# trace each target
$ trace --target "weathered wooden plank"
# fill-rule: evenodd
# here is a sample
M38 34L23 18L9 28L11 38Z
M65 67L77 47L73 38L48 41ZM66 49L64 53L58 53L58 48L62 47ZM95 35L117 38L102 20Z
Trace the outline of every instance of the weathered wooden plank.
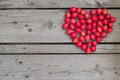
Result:
M74 45L73 44L63 45L65 44L57 45L45 45L39 44L41 45L36 44L38 45L0 45L0 53L59 53L57 54L62 53L79 53L77 54L82 53L84 53L84 51L78 48ZM110 44L105 44L107 45L103 44L99 44L97 47L97 51L94 53L120 53L120 45Z
M26 43L33 42L48 42L52 43L57 42L71 42L70 37L66 35L64 30L63 30L61 26L62 26L64 18L64 12L65 14L66 10L0 10L0 43L7 43L11 42L15 43L28 42ZM113 33L107 34L109 35L105 40L104 38L103 42L120 42L120 37L117 35L120 35L120 27L119 29L120 23L120 10L109 10L109 12L117 18L117 22L114 25L114 29Z
M111 54L109 55L72 55L35 55L20 55L22 56L16 55L0 55L0 79L3 80L22 80L26 79L31 80L119 80L120 78L120 54Z
M67 8L73 6L81 7L85 8L104 7L102 6L106 7L120 7L120 1L118 0L0 0L0 8Z

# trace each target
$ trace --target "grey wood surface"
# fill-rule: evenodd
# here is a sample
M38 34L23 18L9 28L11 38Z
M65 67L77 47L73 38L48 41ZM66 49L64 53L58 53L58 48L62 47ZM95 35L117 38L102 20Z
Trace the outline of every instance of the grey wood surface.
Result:
M51 44L53 45L48 44L44 45L45 44L32 44L28 45L28 44L23 45L25 44L18 45L14 45L11 44L7 45L0 45L0 53L17 53L15 54L20 53L41 53L41 54L45 53L43 54L48 53L52 54L55 53L59 54L63 53L67 54L68 53L74 53L72 54L76 53L80 54L81 53L85 53L85 52L77 47L73 44L58 44L60 45L53 44L55 45ZM119 55L120 51L120 45L116 44L99 44L97 47L97 51L94 53L102 53L100 54L109 53L118 53Z
M35 42L42 43L47 43L64 42L71 42L71 40L68 35L66 35L64 30L62 28L63 21L64 19L64 15L66 11L67 10L0 10L0 43L33 43L37 43ZM120 42L120 37L117 35L120 35L120 10L116 10L112 9L112 11L110 8L109 13L117 18L117 22L114 25L114 29L112 33L108 34L108 37L104 39L103 38L103 42Z
M0 8L67 8L73 6L74 6L85 8L89 8L100 7L120 7L120 1L118 0L0 0Z
M0 80L120 80L120 54L115 54L117 55L112 54L100 55L101 54L97 55L59 55L0 55Z
M0 80L120 80L120 45L118 44L113 44L115 43L120 43L120 9L113 9L115 8L119 8L120 6L120 0L0 0ZM114 29L113 33L108 34L107 38L103 40L103 42L107 42L107 44L99 44L97 48L96 54L86 55L84 54L79 54L80 53L84 53L83 51L75 47L75 45L71 44L62 44L65 43L71 43L71 42L70 38L66 35L65 36L65 31L61 28L66 10L61 8L68 8L72 6L73 6L85 8L99 8L101 7L114 8L109 10L110 13L117 18L117 22L114 25ZM39 44L41 43L55 43L53 44ZM30 53L37 53L40 55L32 54L27 54ZM19 54L17 53L26 53L25 55ZM54 44L56 43L62 43L60 44ZM65 53L62 56L61 53ZM37 43L35 44L30 44L31 43ZM7 10L2 10L3 8ZM52 53L57 53L56 55ZM112 43L112 44L108 44L108 43ZM66 53L70 53L69 55ZM75 53L79 53L77 54L73 54ZM43 54L48 53L45 55ZM45 9L40 9L43 8ZM49 55L47 54L50 53Z

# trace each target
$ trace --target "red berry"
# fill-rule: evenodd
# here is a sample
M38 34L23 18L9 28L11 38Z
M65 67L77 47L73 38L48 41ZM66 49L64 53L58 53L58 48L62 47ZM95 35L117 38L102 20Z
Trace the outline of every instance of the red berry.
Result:
M88 30L91 30L92 29L92 25L90 24L88 24L87 27Z
M97 23L96 22L92 22L92 25L94 29L97 25Z
M77 8L77 13L80 13L81 12L81 8Z
M76 28L75 30L77 33L81 31L80 28Z
M98 15L97 19L98 17L98 20L103 20L104 18L104 16L102 15Z
M97 25L101 27L103 26L103 25L102 21L98 21Z
M113 24L116 20L114 17L111 17L110 20Z
M74 24L75 24L76 20L77 19L71 19L71 23Z
M74 13L74 11L75 13L77 9L75 7L71 7L70 10L70 12Z
M71 33L71 37L73 38L77 37L77 33L76 32L72 32L74 33Z
M80 32L81 36L85 36L87 34L83 31Z
M94 40L95 39L95 35L93 34L91 34L90 37L90 39Z
M92 46L91 49L92 52L95 52L96 51L96 47L94 46Z
M81 30L85 30L86 26L85 25L81 25L81 29L80 27Z
M85 40L88 41L90 40L90 36L86 35L88 36L85 36Z
M69 12L67 12L65 16L67 17L65 18L70 18L71 17L71 13Z
M84 16L86 19L90 17L90 16L87 12Z
M113 27L113 23L111 22L109 22L108 25L109 27Z
M68 29L66 32L68 34L70 34L74 31L72 29Z
M71 18L76 18L77 17L77 13L72 13Z
M88 30L86 31L86 35L88 35L92 32L89 30Z
M85 10L81 10L81 14L84 15L86 14L86 11Z
M103 9L103 13L105 16L108 12L106 8Z
M102 14L102 9L97 9L96 11L97 15Z
M87 48L86 51L87 54L90 54L91 53L91 49L89 48Z
M74 29L76 27L72 24L70 24L69 27L70 29Z
M76 27L80 27L80 22L77 22L75 23Z
M97 42L92 42L93 47L94 46L97 46Z
M91 14L93 15L97 13L96 12L94 9L91 9L90 11L90 15Z
M102 41L102 38L98 37L97 39L96 37L96 40L98 43Z
M112 28L108 28L108 31L109 33L112 32Z
M97 31L96 28L93 28L92 31L94 33Z
M84 50L86 50L87 46L88 45L84 44L80 46L82 47L81 48Z
M76 43L78 42L78 38L73 38L73 42Z
M80 36L79 40L82 42L84 42L84 37L82 36Z
M108 27L109 26L104 26L103 29L103 31L107 31Z
M92 24L88 24L87 27L88 30L91 30L92 28Z
M85 20L80 20L80 23L83 24L85 23Z
M77 47L81 47L82 43L83 42L77 42L76 45Z
M93 16L91 17L92 21L97 21L97 17L95 16Z
M100 37L100 33L98 32L95 33L96 37Z
M105 17L107 19L108 19L112 16L110 14L106 14Z
M91 47L92 45L91 41L90 43L89 41L87 44L88 47Z
M102 36L104 39L107 35L107 33L106 32L102 32Z
M65 21L67 23L71 22L70 21L70 18L66 18Z
M68 23L64 23L63 25L63 29L69 28L67 27L69 26Z
M103 23L105 26L108 22L108 20L106 19L105 20L104 18Z
M84 16L80 14L78 14L78 17L80 20L85 18L84 17Z
M98 32L102 32L102 27L98 27L97 30Z
M87 21L86 22L89 24L93 23L91 22L93 21L89 18L85 20Z

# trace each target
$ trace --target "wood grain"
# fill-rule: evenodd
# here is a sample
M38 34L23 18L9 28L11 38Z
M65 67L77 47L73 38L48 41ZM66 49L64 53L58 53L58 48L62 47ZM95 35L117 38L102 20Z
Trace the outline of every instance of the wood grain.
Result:
M120 78L120 62L119 64L120 58L120 54L111 54L107 55L68 55L70 56L66 55L19 55L0 55L0 79L3 80L25 80L47 80L119 80Z
M0 0L0 8L68 8L72 6L75 6L85 8L89 8L104 7L120 7L120 1L118 0Z
M0 43L33 43L43 43L41 42L48 43L67 42L71 42L71 40L68 35L66 35L64 30L63 30L61 26L62 26L64 18L64 13L65 15L66 10L0 10ZM108 37L103 40L103 42L120 42L120 37L117 35L120 35L120 30L119 25L120 27L120 10L109 10L110 13L117 18L117 22L114 25L114 29L113 33L108 34Z
M77 54L81 53L85 53L84 51L76 47L76 46L72 44L68 44L64 45L66 44L52 45L54 44L50 45L51 44L47 45L47 44L45 45L41 44L37 44L31 45L25 44L27 45L0 45L0 53L17 53L15 54L20 53L38 53L43 54L44 52L44 54L48 53L52 54L55 53L57 54L66 53L64 54L71 53L69 54L74 53L79 53ZM105 44L107 45L103 44L99 44L97 47L97 51L94 53L99 53L103 54L104 53L118 53L119 55L120 51L120 45L114 44Z

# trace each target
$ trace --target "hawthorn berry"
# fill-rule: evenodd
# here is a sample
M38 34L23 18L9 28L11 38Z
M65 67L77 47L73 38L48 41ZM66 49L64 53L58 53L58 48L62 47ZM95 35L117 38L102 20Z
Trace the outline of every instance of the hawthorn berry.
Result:
M81 12L81 8L77 8L77 13L80 13Z
M77 42L76 45L77 47L81 47L82 43L83 42Z
M91 8L90 13L92 15L96 14L96 12L93 8L92 10Z
M102 32L102 36L104 39L107 35L107 33L106 32Z
M105 17L107 19L108 19L112 16L110 14L106 14Z
M76 19L71 19L71 23L74 24L76 23Z
M63 25L63 29L64 29L68 28L69 24L68 23L64 23Z
M73 34L73 30L71 29L69 29L65 32L70 35L72 32Z
M71 13L69 12L67 12L65 16L67 17L65 18L70 18L71 17Z
M95 52L96 51L96 47L94 46L92 46L91 49L92 52Z
M85 35L85 40L88 41L90 40L90 36L88 34L86 37Z
M71 18L73 18L73 19L77 17L77 13L72 13Z
M93 21L89 18L85 20L87 21L86 22L89 24L93 23L91 22Z
M98 43L102 41L102 38L101 37L97 37L96 40Z
M100 8L96 10L96 14L98 15L102 14L102 8L101 10Z
M87 46L86 44L82 44L81 47L83 50L86 50Z
M81 31L80 28L76 28L75 30L77 33Z
M88 48L85 50L87 54L90 54L91 53L91 49L89 48Z
M110 21L113 23L117 20L113 17L110 17Z
M74 7L71 7L70 10L70 12L74 13L75 12L78 10Z
M73 38L73 43L77 43L78 42L78 38Z
M74 29L76 27L72 24L70 24L69 27L70 29Z
M82 42L84 42L84 40L85 40L83 36L80 36L79 40Z
M77 37L77 33L76 32L72 32L74 33L71 33L71 37L73 38Z
M105 15L109 12L108 11L105 7L103 10L103 14Z

